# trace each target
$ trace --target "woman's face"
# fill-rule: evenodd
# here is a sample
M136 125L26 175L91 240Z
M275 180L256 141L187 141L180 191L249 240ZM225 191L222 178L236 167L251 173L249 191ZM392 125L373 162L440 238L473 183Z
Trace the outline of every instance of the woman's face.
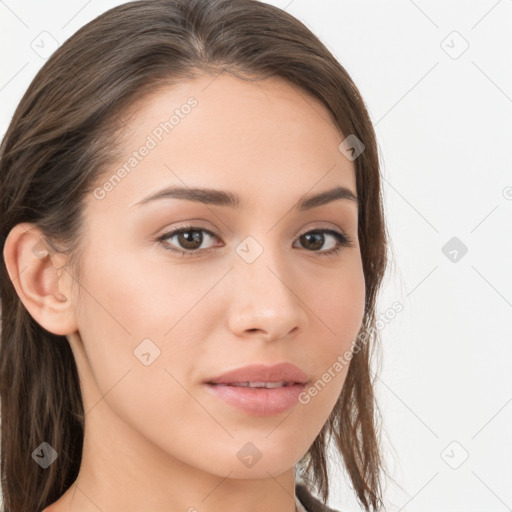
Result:
M93 457L109 444L141 457L150 452L161 470L172 463L233 479L264 478L290 470L307 451L328 418L341 391L348 367L335 364L356 339L364 315L365 285L358 239L358 207L355 201L342 197L299 208L302 199L342 186L356 195L354 164L337 149L343 138L336 130L326 108L316 100L277 78L252 83L224 74L215 78L206 76L159 91L136 106L126 121L122 156L88 198L85 212L86 244L81 263L81 298L76 311L78 332L68 336L80 370L86 414L87 435L97 443L86 448ZM270 365L289 361L306 374L309 388L319 381L316 391L282 411L240 408L219 398L206 383L228 371L252 364ZM146 198L170 187L222 191L239 198L238 206L212 201L202 194L198 200L174 197ZM195 229L157 240L164 234L187 226ZM343 245L332 232L349 237L352 245Z

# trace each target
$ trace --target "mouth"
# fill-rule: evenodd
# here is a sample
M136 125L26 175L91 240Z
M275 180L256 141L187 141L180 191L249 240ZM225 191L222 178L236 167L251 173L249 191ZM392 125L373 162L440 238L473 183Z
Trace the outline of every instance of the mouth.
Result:
M286 361L274 365L254 364L230 370L219 376L208 378L205 382L205 389L217 399L232 407L252 416L259 416L279 414L297 405L306 385L312 379L307 373L292 363Z
M302 386L305 384L298 382L287 381L272 382L250 381L248 382L218 383L212 382L207 382L208 385L217 386L227 386L240 387L259 388L263 388L272 389L293 386L297 385Z

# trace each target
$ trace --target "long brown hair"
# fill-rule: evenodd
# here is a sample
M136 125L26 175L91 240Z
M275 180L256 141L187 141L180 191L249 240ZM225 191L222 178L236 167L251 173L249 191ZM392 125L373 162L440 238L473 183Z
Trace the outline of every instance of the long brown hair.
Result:
M84 200L111 162L122 127L121 115L138 99L159 87L207 73L214 75L223 71L247 78L281 77L322 101L342 134L356 136L366 148L354 161L359 202L358 232L366 287L365 311L361 331L364 340L354 352L342 391L326 424L300 463L304 473L325 503L329 496L326 450L333 439L360 503L366 511L382 509L381 473L384 469L379 446L379 426L370 367L373 350L379 343L375 312L375 304L387 264L387 243L382 201L378 153L374 130L361 95L345 69L303 23L279 8L254 0L142 0L115 7L84 26L56 51L37 74L19 104L0 147L0 239L3 247L7 236L16 223L32 222L44 232L46 245L69 255L74 275L78 276ZM5 512L31 512L42 510L60 497L76 479L80 468L85 418L76 363L66 337L50 333L34 321L18 297L2 257L0 276L2 316L0 350L1 448L1 479ZM45 470L33 461L32 452L45 440L59 453L58 459Z

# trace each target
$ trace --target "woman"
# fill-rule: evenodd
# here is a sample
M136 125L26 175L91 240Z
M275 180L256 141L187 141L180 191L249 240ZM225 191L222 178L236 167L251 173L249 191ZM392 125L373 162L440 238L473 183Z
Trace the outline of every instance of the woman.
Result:
M2 326L0 356L1 444L3 498L5 512L132 511L326 511L329 488L326 463L330 440L339 452L362 508L379 511L382 505L380 450L370 359L378 338L374 327L376 298L386 267L386 238L375 135L362 98L344 68L302 23L278 8L252 0L153 0L125 3L91 21L60 47L38 73L18 106L1 147L0 172L1 195L0 224L3 247L1 271Z

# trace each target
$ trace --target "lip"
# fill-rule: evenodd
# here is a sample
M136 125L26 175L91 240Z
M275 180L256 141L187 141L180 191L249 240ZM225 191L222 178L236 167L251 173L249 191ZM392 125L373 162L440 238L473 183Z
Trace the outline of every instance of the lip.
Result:
M307 383L309 379L306 373L296 366L287 362L273 365L254 364L229 371L215 378L209 379L205 382L208 384L231 384L247 382L279 382L281 381L299 384L303 384Z
M206 389L220 399L252 416L261 416L279 414L296 405L299 397L309 380L308 375L296 366L290 363L283 363L270 366L261 364L247 366L227 372L218 377L204 382ZM231 385L246 382L285 382L291 384L278 388L261 388L239 387Z
M266 416L279 414L298 404L299 397L305 388L305 384L298 384L277 388L259 388L239 387L223 384L213 384L207 383L204 387L215 396L228 404L241 410L246 414L253 416Z

